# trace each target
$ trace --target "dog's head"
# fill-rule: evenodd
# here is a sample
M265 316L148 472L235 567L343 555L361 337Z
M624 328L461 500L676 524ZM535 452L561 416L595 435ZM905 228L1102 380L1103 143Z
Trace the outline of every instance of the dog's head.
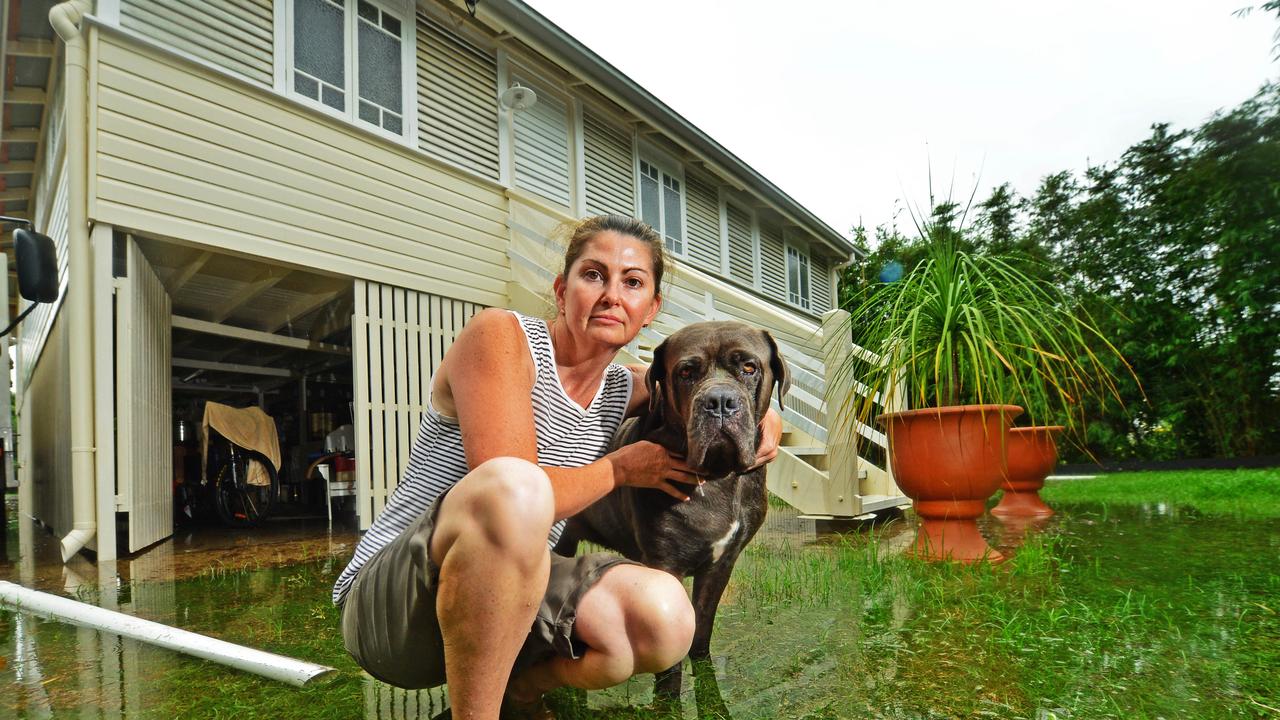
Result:
M649 427L683 431L687 440L687 463L716 477L742 471L754 464L759 438L758 425L767 411L775 384L779 403L789 387L789 371L770 333L738 322L705 322L693 324L673 334L656 349L646 380L650 394Z

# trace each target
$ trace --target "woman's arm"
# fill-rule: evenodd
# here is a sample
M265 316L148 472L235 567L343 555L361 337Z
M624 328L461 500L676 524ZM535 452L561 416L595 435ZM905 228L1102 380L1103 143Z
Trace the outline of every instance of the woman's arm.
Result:
M499 309L486 309L471 319L448 351L441 369L444 393L451 398L461 429L468 466L473 468L490 459L507 455L537 463L537 445L531 397L536 374L524 335L515 316ZM645 442L625 447L593 463L579 468L542 467L551 479L556 500L557 520L578 512L621 484L658 488L680 498L688 497L669 483L669 477L683 482L696 482L696 476L680 462L669 457L659 445Z
M761 439L759 445L755 464L752 469L758 468L773 461L777 455L783 428L783 422L780 414L770 407L760 424Z
M649 400L649 393L646 381L648 366L643 364L628 364L624 366L631 373L632 387L631 397L626 412L626 417L632 417L638 414L648 406Z

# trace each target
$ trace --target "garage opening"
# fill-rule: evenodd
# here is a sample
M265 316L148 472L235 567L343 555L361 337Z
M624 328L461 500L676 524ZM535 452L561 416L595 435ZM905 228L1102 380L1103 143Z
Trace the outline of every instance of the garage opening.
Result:
M177 532L189 543L206 536L317 533L333 524L354 529L356 484L352 335L354 280L196 246L131 235L118 235L115 243L116 321L117 513L120 549L132 554Z

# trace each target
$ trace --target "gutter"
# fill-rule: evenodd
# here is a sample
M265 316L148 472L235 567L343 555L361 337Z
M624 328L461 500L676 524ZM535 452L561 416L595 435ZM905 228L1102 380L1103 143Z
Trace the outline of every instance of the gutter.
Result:
M859 257L858 251L846 237L828 225L750 166L580 42L520 0L492 0L479 3L479 13L495 19L502 26L595 85L597 90L606 90L623 104L642 111L667 128L686 146L723 167L729 172L739 175L761 190L766 199L776 204L817 234L824 242L853 259Z
M92 277L87 214L87 113L87 52L80 25L82 20L92 9L92 0L67 0L50 9L49 22L65 44L65 77L66 149L68 181L68 287L66 300L69 326L69 380L72 465L72 529L61 541L62 560L66 563L95 537L97 528L96 507L92 331L91 313Z

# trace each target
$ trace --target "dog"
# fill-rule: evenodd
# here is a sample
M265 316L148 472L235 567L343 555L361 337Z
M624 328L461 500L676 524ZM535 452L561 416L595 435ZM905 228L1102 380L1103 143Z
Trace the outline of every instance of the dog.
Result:
M768 409L775 386L779 405L790 384L788 368L771 334L741 322L699 322L675 332L656 349L645 380L651 397L647 412L624 422L613 440L613 448L647 439L686 459L687 464L706 476L704 485L688 488L689 502L680 501L657 489L621 487L569 519L555 551L572 557L580 540L590 541L615 550L627 558L683 578L692 575L696 628L689 655L694 661L710 657L710 639L716 610L739 554L763 524L767 509L765 468L754 466L760 437L760 423ZM678 698L682 682L679 664L656 675L655 695L668 699Z

